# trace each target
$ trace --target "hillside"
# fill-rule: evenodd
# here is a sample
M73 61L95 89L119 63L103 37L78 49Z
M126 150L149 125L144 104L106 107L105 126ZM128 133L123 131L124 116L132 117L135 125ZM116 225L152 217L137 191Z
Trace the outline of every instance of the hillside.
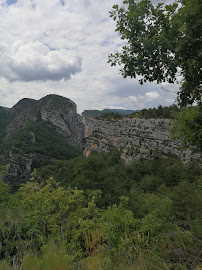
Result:
M82 136L83 125L82 124L81 118L76 112L76 106L71 100L55 95L49 95L38 101L31 99L24 99L20 101L12 108L10 110L0 109L1 133L0 142L0 164L5 165L9 164L8 172L4 180L9 183L12 190L18 188L21 183L29 179L30 174L34 168L37 168L43 165L53 164L59 160L67 160L72 158L81 154Z
M54 164L59 160L68 160L82 154L88 156L92 151L105 152L109 152L116 148L119 151L122 159L128 164L135 160L142 158L146 159L150 159L155 151L159 152L163 156L174 155L178 157L186 163L192 160L201 160L201 153L195 148L181 149L180 141L175 141L170 138L169 119L163 119L171 117L174 110L178 110L176 106L164 107L159 106L157 109L146 109L127 115L123 115L113 112L106 112L97 117L86 115L86 110L82 117L76 113L76 104L69 99L56 95L49 95L39 100L25 98L21 100L14 106L10 109L0 107L0 122L1 126L0 139L0 165L9 165L8 173L4 176L5 182L9 183L12 190L18 189L21 183L29 180L30 174L34 168L38 168L45 165Z
M202 178L201 155L196 148L181 149L179 141L170 139L169 120L162 117L171 114L172 108L163 108L144 110L129 117L123 117L113 112L105 113L100 117L94 118L87 116L82 117L76 113L76 106L71 100L55 95L49 95L39 100L23 99L10 109L0 108L1 133L0 152L0 240L0 270L28 269L32 270L57 269L71 270L75 269L132 270L145 269L193 269L201 264L200 254L201 238ZM158 116L162 119L153 119Z
M131 110L115 109L104 109L102 110L85 110L82 114L82 116L84 116L98 117L102 116L103 114L110 113L114 113L122 115L129 115L133 113L140 111L138 110Z
M153 160L137 160L127 166L122 161L118 151L113 151L109 154L105 153L93 153L87 158L80 156L68 161L60 161L54 165L46 166L35 172L32 180L23 185L15 194L8 194L8 186L0 181L0 240L2 244L0 251L0 269L4 270L25 269L35 270L56 269L73 270L77 269L82 270L96 269L109 270L124 270L177 269L182 270L201 269L201 253L202 233L201 221L202 205L201 186L202 182L201 173L201 167L195 161L185 165L175 157L162 158L158 155L153 155Z
M0 128L1 126L0 131L0 144L3 138L6 134L6 130L8 123L8 119L9 109L4 107L0 106Z

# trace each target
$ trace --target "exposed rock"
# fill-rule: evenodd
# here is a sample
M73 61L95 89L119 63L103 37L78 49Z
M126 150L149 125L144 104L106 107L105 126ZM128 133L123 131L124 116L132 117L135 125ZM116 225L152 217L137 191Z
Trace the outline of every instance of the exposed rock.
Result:
M109 152L113 148L117 148L121 153L121 157L126 163L130 163L135 160L141 158L149 159L154 151L158 151L164 156L171 154L171 155L175 155L186 163L191 160L201 160L201 153L195 148L181 149L180 145L180 141L175 141L170 138L169 124L170 120L166 119L143 119L133 118L116 121L100 119L96 119L88 117L83 117L83 121L85 125L85 144L84 155L88 156L93 151L100 151Z
M76 104L69 99L55 95L49 95L37 101L32 99L23 99L17 103L14 107L9 110L8 115L9 121L3 141L3 142L0 146L0 164L8 164L9 166L7 173L4 178L5 182L9 183L11 190L15 190L23 182L29 180L30 174L37 164L37 166L48 164L54 164L57 160L52 150L52 157L47 148L47 153L40 153L40 150L36 153L28 149L25 144L26 151L22 150L21 146L16 145L12 150L12 140L16 138L16 136L22 129L27 127L28 122L33 121L33 123L45 123L46 127L48 126L49 130L57 135L53 138L57 139L53 144L62 138L66 142L81 148L83 143L84 133L84 127L81 116L76 113ZM29 139L28 144L33 146L38 143L35 132L28 129L28 131L23 133ZM50 145L50 148L54 148L54 145ZM71 152L70 156L75 154ZM39 126L43 128L43 125ZM47 135L47 140L49 139ZM56 147L55 151L57 151Z
M108 152L115 148L119 150L122 158L126 163L130 163L135 160L141 158L149 159L154 151L159 151L164 158L170 154L175 155L184 161L185 163L191 160L201 160L201 153L195 148L190 148L183 150L180 147L180 141L175 141L170 139L169 120L161 119L143 119L133 118L116 121L100 120L87 116L82 117L76 113L76 104L69 99L55 95L49 95L37 101L32 99L24 99L18 102L13 108L8 111L8 123L6 131L3 132L3 142L0 146L0 164L9 164L10 166L4 180L11 185L13 190L17 189L21 183L29 179L30 174L35 167L49 164L53 164L57 161L56 154L60 151L61 147L55 149L52 146L59 141L64 145L68 142L74 145L84 149L84 155L87 156L93 151L101 151ZM18 146L19 142L12 149L12 140L17 137L18 132L23 128L26 129L29 122L36 124L38 123L37 128L41 128L41 132L47 136L43 140L50 142L43 153L41 150L40 138L36 136L37 131L32 131L33 125L25 133L27 140L24 151ZM52 142L50 139L51 133L56 134ZM65 158L69 147L69 143L65 149ZM24 139L24 132L20 140ZM54 149L51 153L50 147ZM37 153L32 149L37 149ZM43 132L46 127L46 133ZM31 146L32 151L29 150Z
M76 145L82 147L82 145L84 134L84 127L81 116L77 114L76 109L76 104L69 99L60 96L54 95L49 95L39 101L38 108L38 112L40 115L42 120L49 123L56 131L68 139L71 143Z
M35 107L37 103L37 101L32 99L25 98L21 100L16 104L16 105L9 110L9 124L6 131L6 135L4 139L4 141L6 141L11 137L15 134L14 133L24 126L29 120L34 120L35 116Z

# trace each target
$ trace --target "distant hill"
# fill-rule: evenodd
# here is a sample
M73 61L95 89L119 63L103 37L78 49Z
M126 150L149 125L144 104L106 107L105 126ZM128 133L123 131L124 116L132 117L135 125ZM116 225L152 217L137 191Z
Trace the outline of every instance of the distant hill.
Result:
M97 117L101 116L102 114L109 113L116 113L122 115L129 115L136 112L139 112L139 110L131 110L115 109L104 109L102 110L85 110L82 114L82 116L86 116Z
M0 106L0 110L4 110L8 111L10 108L2 106Z

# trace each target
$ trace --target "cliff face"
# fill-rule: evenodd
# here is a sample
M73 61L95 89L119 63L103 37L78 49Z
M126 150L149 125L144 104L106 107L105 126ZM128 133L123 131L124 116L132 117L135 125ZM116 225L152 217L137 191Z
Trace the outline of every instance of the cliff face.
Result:
M136 118L130 119L125 119L117 121L111 121L99 119L100 120L88 117L84 117L83 121L85 125L85 144L84 155L88 156L93 151L102 151L109 152L113 148L117 148L121 153L122 160L123 158L126 163L130 163L134 160L141 158L149 159L154 151L159 151L164 156L169 155L167 154L175 155L185 162L192 160L199 160L201 155L195 148L190 148L183 151L180 147L180 141L175 141L170 139L169 120L165 119L140 119Z
M81 116L76 113L76 104L69 99L55 95L49 95L39 100L23 99L20 101L12 108L8 112L8 123L4 133L3 139L0 143L0 164L9 164L9 168L4 180L10 185L12 190L15 190L23 182L28 180L33 169L41 166L55 163L58 160L69 159L78 155L81 151L84 134L84 127Z
M82 146L83 132L83 125L81 116L77 114L76 109L76 104L69 99L60 96L54 95L49 95L37 101L30 99L23 99L17 103L14 107L10 109L9 114L10 122L7 128L6 136L5 137L5 141L12 137L18 130L25 126L26 123L31 120L34 121L43 121L52 127L60 134L67 138L69 142L75 145L80 147Z
M170 139L169 120L161 119L140 119L136 118L113 121L92 118L88 116L81 116L76 113L76 104L69 99L55 95L49 95L37 101L32 99L24 99L18 102L12 109L0 111L0 121L1 125L0 140L0 164L10 164L5 180L10 185L12 190L17 189L21 183L28 180L33 169L44 165L53 164L57 161L70 159L80 154L83 147L85 156L87 156L93 151L103 151L108 152L116 147L121 153L121 157L126 163L130 163L134 160L141 158L149 159L154 151L158 151L165 157L169 154L176 155L185 162L192 160L200 160L200 153L194 147L182 151L179 141L174 141Z
M9 125L7 126L6 135L4 139L4 140L8 140L10 138L21 128L30 120L34 120L35 108L37 101L32 99L25 98L21 100L16 104L16 105L9 110Z

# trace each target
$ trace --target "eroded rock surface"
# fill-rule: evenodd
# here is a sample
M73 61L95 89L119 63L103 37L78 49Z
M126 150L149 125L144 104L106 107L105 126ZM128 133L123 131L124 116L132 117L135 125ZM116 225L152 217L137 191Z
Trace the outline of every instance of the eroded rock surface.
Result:
M28 180L33 169L43 165L53 164L57 162L57 160L69 158L76 156L79 151L78 148L82 148L84 135L84 125L82 121L82 117L76 112L76 104L69 99L55 95L49 95L39 100L28 99L26 98L20 101L8 111L8 124L6 130L5 135L0 143L0 164L7 164L9 165L7 173L4 177L4 181L8 183L12 190L16 190L20 184ZM75 148L69 148L68 143L75 146ZM63 150L64 145L65 143L67 152ZM39 133L36 127L41 128ZM46 136L40 135L41 133L46 134ZM50 136L54 133L54 138ZM61 151L61 155L57 153ZM48 140L52 143L47 143ZM19 132L21 133L19 138Z
M87 156L93 151L102 151L109 152L113 148L117 148L121 152L121 156L125 161L126 163L130 163L134 160L141 158L150 158L154 151L159 151L164 156L171 154L171 155L175 155L184 161L185 163L191 160L200 160L201 156L200 152L193 148L189 148L183 151L180 146L180 141L171 140L170 135L169 124L170 120L166 119L146 119L130 118L117 121L112 121L100 119L96 119L89 117L83 117L83 121L85 125L85 144L84 155Z

